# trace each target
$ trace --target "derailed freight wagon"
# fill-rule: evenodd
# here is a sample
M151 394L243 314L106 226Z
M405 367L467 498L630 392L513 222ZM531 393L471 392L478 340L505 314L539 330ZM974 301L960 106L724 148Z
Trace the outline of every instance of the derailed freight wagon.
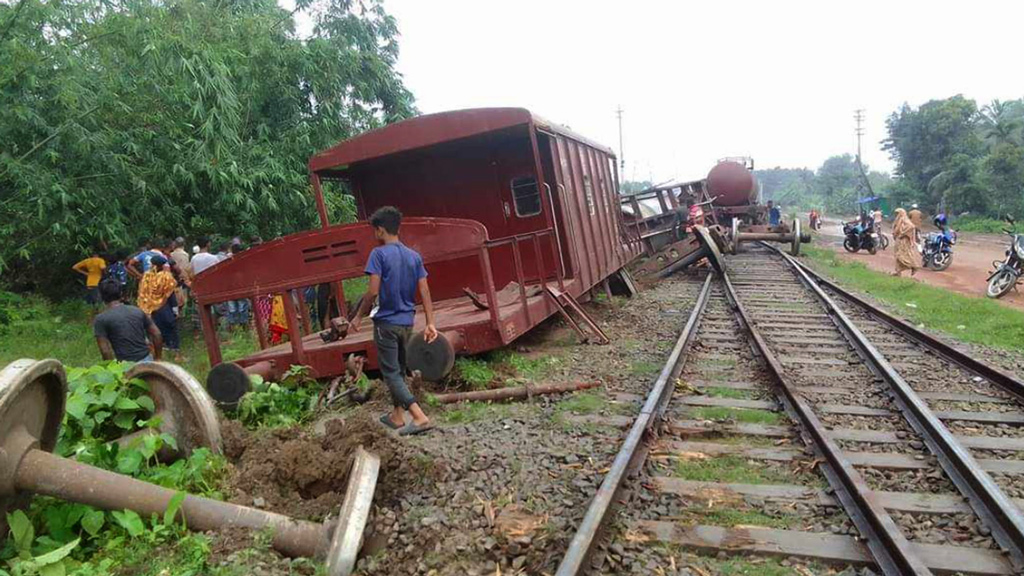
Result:
M302 288L329 283L344 317L346 296L341 280L362 276L368 254L377 244L366 218L379 206L394 205L403 212L402 241L422 254L429 277L441 342L428 346L415 337L410 352L410 367L436 379L449 371L454 354L482 352L508 344L545 319L589 294L639 253L639 242L622 226L614 152L519 107L453 111L416 117L354 137L314 156L308 164L322 228L280 238L244 252L198 275L192 287L199 307L211 365L221 365L221 355L210 307L224 301L280 294L299 305L285 307L290 342L269 346L266 326L255 320L261 351L214 370L208 383L214 396L237 394L246 385L240 368L274 378L295 364L309 365L318 378L342 374L349 354L365 356L368 369L378 365L371 330L365 327L336 339L325 338L309 324ZM356 199L359 223L330 225L321 187L329 180L344 180ZM417 313L415 333L422 331L424 316Z

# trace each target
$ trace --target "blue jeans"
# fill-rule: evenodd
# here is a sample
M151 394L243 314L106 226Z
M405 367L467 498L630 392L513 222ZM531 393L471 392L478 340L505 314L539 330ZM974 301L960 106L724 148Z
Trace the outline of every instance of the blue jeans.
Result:
M160 308L152 313L151 317L154 323L160 331L164 342L164 346L170 350L177 352L180 348L180 342L176 318L173 309L173 297Z
M248 325L251 306L249 299L227 301L227 321L228 325Z

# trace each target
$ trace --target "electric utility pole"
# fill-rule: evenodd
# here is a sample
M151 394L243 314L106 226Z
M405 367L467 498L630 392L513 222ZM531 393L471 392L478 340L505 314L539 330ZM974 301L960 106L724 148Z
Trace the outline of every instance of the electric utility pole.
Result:
M864 118L864 109L857 109L854 114L854 118L856 122L856 126L855 133L857 137L857 161L861 163L861 137L863 136L864 132L862 125Z
M855 132L857 139L857 149L856 162L858 170L862 176L864 186L867 190L869 197L875 197L870 182L863 167L861 153L861 141L865 131L863 127L864 115L864 109L856 109L854 113L854 117L856 124ZM862 206L862 197L860 191L863 187L858 187L858 205Z
M620 104L617 108L616 112L618 120L619 138L619 148L620 170L624 170L623 136L622 125L622 115L623 111Z

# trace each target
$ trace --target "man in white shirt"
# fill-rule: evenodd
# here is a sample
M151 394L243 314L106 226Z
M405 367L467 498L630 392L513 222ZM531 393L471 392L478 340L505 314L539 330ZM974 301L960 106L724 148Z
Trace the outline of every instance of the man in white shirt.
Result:
M191 261L192 275L196 276L205 270L217 264L220 260L217 256L209 252L210 241L208 237L203 237L199 239L199 245L200 249L199 253L194 256Z

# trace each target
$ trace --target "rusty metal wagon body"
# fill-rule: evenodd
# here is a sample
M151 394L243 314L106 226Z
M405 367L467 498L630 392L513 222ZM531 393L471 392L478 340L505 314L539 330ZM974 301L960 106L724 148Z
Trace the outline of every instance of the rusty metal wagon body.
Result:
M262 375L278 376L293 364L309 365L317 378L343 373L348 354L364 355L371 370L378 362L369 325L338 340L325 342L310 322L302 293L304 287L329 284L344 316L346 297L342 280L361 277L369 252L377 245L367 219L379 206L394 205L404 213L401 241L422 254L429 277L439 331L454 353L476 353L503 346L603 283L639 253L639 242L626 233L618 207L617 176L613 152L560 126L544 121L523 108L495 108L453 111L411 118L355 137L313 156L308 164L322 228L286 236L244 252L199 274L193 285L212 366L223 360L210 307L220 302L276 294L299 305L284 305L290 342L271 347L266 326L256 320L261 350L235 362L243 367L259 365ZM322 188L331 181L344 180L356 200L359 223L332 225L329 221ZM422 330L423 315L417 313L415 331Z

